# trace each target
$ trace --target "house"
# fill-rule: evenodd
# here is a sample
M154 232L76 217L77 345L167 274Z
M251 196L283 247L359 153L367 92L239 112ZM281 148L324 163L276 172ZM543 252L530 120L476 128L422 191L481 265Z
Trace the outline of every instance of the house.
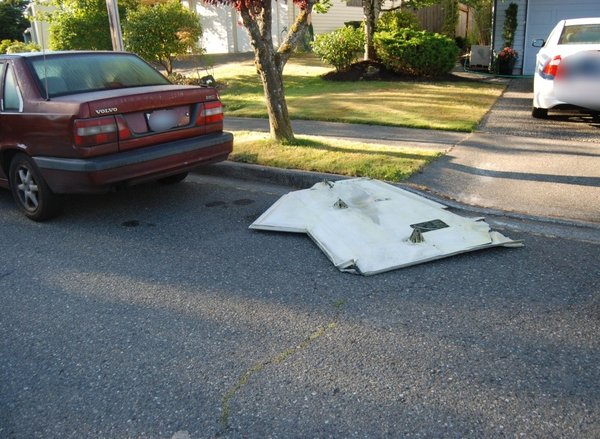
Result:
M249 38L238 13L234 8L221 5L217 6L211 5L200 0L183 0L181 3L199 15L203 31L201 46L209 53L232 53L253 51ZM336 1L332 2L332 8L325 14L311 13L313 27L315 34L329 32L343 26L345 22L363 20L362 2L358 0L347 0L346 2ZM290 25L294 22L297 12L292 0L272 1L272 15L273 19L272 36L275 46L280 45L288 31Z
M505 12L511 2L518 6L517 20L518 24L513 47L519 54L514 73L521 73L525 75L532 75L535 70L535 58L539 48L532 47L531 42L536 39L546 39L557 22L563 19L590 17L600 17L600 0L572 0L568 1L558 0L494 0L494 16L492 44L495 52L500 51L503 47L502 31L505 18Z
M217 6L211 5L201 0L182 0L182 4L199 15L203 31L201 46L209 53L231 53L252 51L249 38L241 22L241 18L234 8L221 5ZM335 0L326 14L312 12L311 17L314 33L316 35L332 31L342 27L346 22L359 22L363 20L364 16L362 0ZM297 12L292 0L280 0L272 2L273 31L272 37L275 45L279 45L287 33L290 25L294 22ZM441 32L444 19L443 6L435 5L418 11L417 16L423 27L433 32ZM459 3L459 20L456 30L456 35L466 37L469 29L472 25L472 9ZM397 4L399 0L387 0L383 8L391 8Z
M224 5L212 5L202 0L181 0L182 4L187 8L198 13L203 31L199 45L208 53L240 53L253 51L250 40L239 14L233 7ZM324 14L313 12L311 17L314 33L316 35L332 31L342 27L345 23L362 21L364 17L362 0L336 0L331 3L329 11ZM273 43L277 46L282 42L286 35L290 26L294 23L298 10L294 5L293 0L278 0L272 2L272 15L273 19L272 32ZM52 10L52 6L40 6L44 2L32 2L28 13L32 18L31 39L44 48L48 48L48 23L34 18L38 12L47 12ZM443 10L439 4L419 11L416 15L424 28L434 32L441 32L442 24L444 19ZM455 35L465 37L472 24L471 10L460 3L459 19ZM387 0L383 8L393 8L399 0Z

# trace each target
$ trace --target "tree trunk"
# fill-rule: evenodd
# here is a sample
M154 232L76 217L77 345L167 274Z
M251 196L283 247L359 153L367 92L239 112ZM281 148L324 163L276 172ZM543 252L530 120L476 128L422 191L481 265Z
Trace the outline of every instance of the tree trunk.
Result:
M255 50L255 62L261 78L263 85L270 125L270 133L272 138L281 142L291 142L295 139L288 113L288 109L285 97L283 79L283 73L278 66L273 51L265 50L266 54Z
M374 35L376 28L377 21L379 17L381 2L380 0L363 0L363 9L365 20L365 45L364 60L376 60L376 54L374 44Z
M241 3L240 12L244 26L248 31L254 49L256 66L262 81L266 100L270 126L271 137L277 141L287 143L295 140L289 117L287 105L285 98L283 78L283 69L293 50L301 39L306 28L309 15L315 0L307 0L305 8L300 10L296 20L278 50L275 50L272 39L272 19L271 0L264 0L259 10L249 10L245 1Z

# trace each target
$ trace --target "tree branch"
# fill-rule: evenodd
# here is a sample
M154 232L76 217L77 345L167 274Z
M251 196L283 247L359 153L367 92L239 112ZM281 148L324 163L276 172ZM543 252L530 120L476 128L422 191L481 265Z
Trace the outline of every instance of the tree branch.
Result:
M308 0L305 9L301 9L299 13L279 48L277 52L276 59L278 66L282 71L286 63L304 35L305 30L308 26L308 18L316 1L312 0Z

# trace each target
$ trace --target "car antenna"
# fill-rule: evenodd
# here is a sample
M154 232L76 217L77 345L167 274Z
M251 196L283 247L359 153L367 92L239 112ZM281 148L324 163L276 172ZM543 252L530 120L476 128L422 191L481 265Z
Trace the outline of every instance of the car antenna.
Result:
M42 46L43 61L44 71L44 78L45 96L45 100L48 101L50 100L49 96L49 92L47 74L46 53L45 44L44 33L42 30L41 34Z

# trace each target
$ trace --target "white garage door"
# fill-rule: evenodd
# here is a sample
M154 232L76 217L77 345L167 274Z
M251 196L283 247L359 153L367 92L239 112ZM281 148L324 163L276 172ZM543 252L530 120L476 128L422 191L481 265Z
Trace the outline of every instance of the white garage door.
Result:
M523 74L533 74L535 67L535 58L538 48L532 47L531 43L533 40L541 38L546 39L550 32L557 22L563 19L591 17L600 17L600 0L572 0L568 1L560 0L529 0L525 41L525 49Z

